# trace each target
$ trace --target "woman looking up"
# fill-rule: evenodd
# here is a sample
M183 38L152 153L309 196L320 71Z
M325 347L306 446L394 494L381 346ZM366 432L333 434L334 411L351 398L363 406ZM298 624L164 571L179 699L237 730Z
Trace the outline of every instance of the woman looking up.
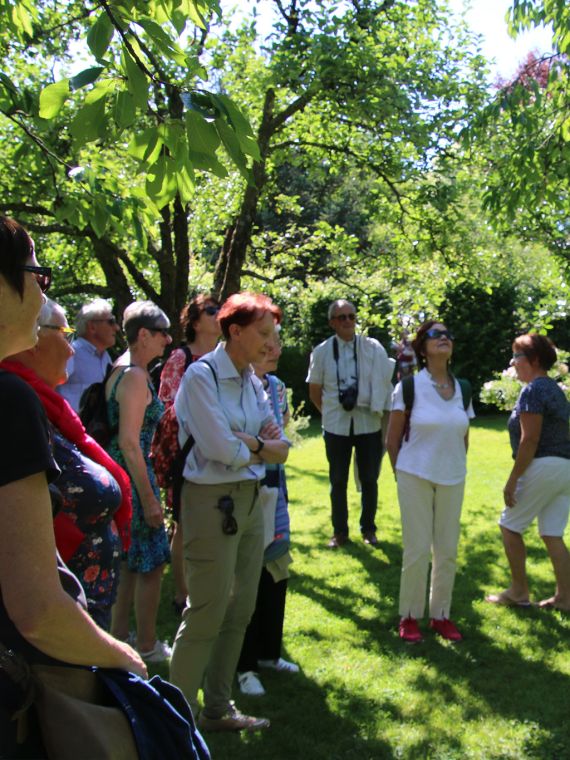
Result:
M522 534L537 517L540 535L548 551L556 581L556 588L553 596L540 602L540 606L570 611L570 556L563 539L570 508L570 464L569 405L564 393L547 373L556 361L556 350L551 341L543 335L527 334L516 338L513 344L513 363L519 380L526 384L521 392L508 424L514 463L503 492L505 507L499 520L504 546L511 572L511 583L505 591L485 597L488 602L514 606L530 606L526 567L526 550Z
M183 346L172 351L161 372L158 396L165 406L165 411L159 423L153 440L151 453L154 467L157 474L169 468L161 462L171 461L169 455L177 445L178 427L174 406L174 400L184 373L190 364L214 349L221 334L217 316L220 308L216 299L206 295L197 295L182 310L180 320L184 334L185 342ZM167 505L173 509L174 530L171 543L172 568L175 590L173 605L176 612L179 616L186 605L187 592L184 580L182 550L182 531L179 520L179 508L172 504L172 489L167 489Z
M432 559L431 583L429 605L431 630L444 638L457 642L463 638L449 617L455 576L461 512L465 482L469 421L474 415L470 402L466 410L461 386L450 372L449 364L453 350L453 336L445 325L435 320L429 320L421 325L412 344L421 371L410 380L403 379L395 388L387 442L389 456L396 477L402 524L403 556L399 603L399 636L407 642L421 642L422 635L417 622L424 614L430 555ZM414 398L411 410L406 410L403 384L413 382Z

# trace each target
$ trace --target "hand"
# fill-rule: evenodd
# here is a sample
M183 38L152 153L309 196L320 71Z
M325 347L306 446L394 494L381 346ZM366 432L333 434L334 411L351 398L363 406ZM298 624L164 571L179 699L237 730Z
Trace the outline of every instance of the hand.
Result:
M148 679L148 673L146 665L137 651L124 642L121 642L125 651L126 660L124 669L134 673L145 679Z
M266 439L270 439L277 440L281 438L281 431L279 427L276 423L270 422L265 424L259 433L261 438Z
M503 490L503 494L505 506L511 508L516 505L515 490L516 492L517 479L511 476L508 480Z
M159 501L154 498L151 502L143 505L144 518L146 523L152 528L158 528L162 525L164 517L162 507Z

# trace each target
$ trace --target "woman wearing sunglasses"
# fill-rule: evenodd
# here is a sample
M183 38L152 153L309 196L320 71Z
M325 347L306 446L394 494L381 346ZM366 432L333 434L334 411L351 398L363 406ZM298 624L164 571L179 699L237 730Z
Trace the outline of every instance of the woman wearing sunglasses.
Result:
M133 510L131 526L131 544L121 570L117 601L113 610L112 633L119 638L126 639L129 635L129 615L134 600L136 623L136 645L143 658L149 662L161 662L169 659L171 648L156 637L156 621L160 597L162 573L170 555L159 491L155 478L150 457L151 441L164 408L156 393L147 368L151 360L161 357L172 339L169 334L170 323L165 313L152 302L142 301L128 305L123 316L123 328L129 348L117 361L106 385L109 422L117 430L108 447L109 454L128 472L132 482Z
M511 583L506 590L486 596L488 602L510 606L530 607L525 548L523 533L537 517L540 535L548 551L556 581L555 595L540 602L541 607L570 611L570 555L563 539L570 509L570 462L569 405L564 393L547 373L557 360L556 348L546 336L531 333L517 337L513 344L513 362L518 378L524 385L508 423L514 463L503 492L505 507L499 520L504 546L511 572Z
M267 727L270 722L240 713L231 700L231 689L246 627L254 610L263 557L264 525L258 497L259 483L265 474L265 463L283 463L287 458L288 444L275 421L260 380L255 375L250 364L262 362L272 348L276 323L281 322L281 311L268 297L250 293L232 295L221 308L218 319L225 342L190 367L182 379L175 401L181 444L191 435L195 442L186 459L182 492L181 517L184 541L184 568L189 601L174 643L171 665L171 680L183 691L196 715L198 708L198 689L203 688L204 706L197 723L205 731L254 730Z
M77 580L62 564L57 562L48 483L55 480L59 473L51 453L45 412L37 396L28 384L13 374L1 371L0 375L3 433L0 444L0 643L34 663L61 663L118 668L146 675L146 668L139 655L127 644L113 638L95 624L86 611L85 597ZM33 347L37 340L37 319L51 276L49 268L39 266L35 256L33 242L24 229L14 220L0 217L0 359ZM8 701L14 689L0 667L0 757L45 757L36 725L31 725L26 744L16 743L17 722L9 720L10 713L17 705Z
M177 447L178 427L174 406L174 400L183 375L189 365L204 355L214 350L221 333L217 317L220 308L217 300L212 296L201 294L192 299L182 310L180 320L184 336L184 345L172 352L162 368L158 394L166 409L158 426L153 440L151 454L155 471L160 485L160 473L166 474L170 466L172 452ZM186 604L187 589L184 580L182 549L182 532L179 520L178 509L173 509L174 530L171 543L172 569L175 591L173 603L176 613L180 615ZM168 506L172 509L172 490L168 489L166 498Z
M412 344L421 371L413 378L414 397L411 409L406 409L402 380L395 388L387 441L387 447L397 484L402 524L403 556L399 603L399 636L407 642L419 642L423 638L417 621L424 616L430 557L432 561L431 582L429 603L430 627L436 634L453 641L460 641L462 636L449 618L456 567L456 558L466 471L469 419L475 416L470 402L466 410L461 387L448 368L453 350L453 336L445 325L435 320L429 320L420 327Z

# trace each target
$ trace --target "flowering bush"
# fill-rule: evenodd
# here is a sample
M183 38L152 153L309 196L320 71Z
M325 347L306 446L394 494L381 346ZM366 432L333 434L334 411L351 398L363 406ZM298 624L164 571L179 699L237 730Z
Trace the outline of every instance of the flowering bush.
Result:
M509 411L513 409L520 393L523 384L517 379L515 368L511 366L499 373L495 373L495 379L488 381L484 384L480 394L481 403L492 405L501 410ZM570 383L569 366L570 352L557 349L557 361L547 374L554 379L570 401Z

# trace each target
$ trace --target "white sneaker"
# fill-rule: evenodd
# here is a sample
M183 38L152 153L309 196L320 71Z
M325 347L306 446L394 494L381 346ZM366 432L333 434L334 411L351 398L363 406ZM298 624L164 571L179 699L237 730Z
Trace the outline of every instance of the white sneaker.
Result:
M157 640L152 650L148 652L143 652L139 651L140 656L145 662L154 663L158 663L166 661L170 659L172 654L172 649L166 641L161 641Z
M250 696L263 696L266 692L257 674L252 671L248 671L241 673L237 672L237 678L240 690L242 694Z
M296 673L300 671L299 666L282 658L275 660L258 660L258 665L263 668L273 669L279 671L283 672Z

